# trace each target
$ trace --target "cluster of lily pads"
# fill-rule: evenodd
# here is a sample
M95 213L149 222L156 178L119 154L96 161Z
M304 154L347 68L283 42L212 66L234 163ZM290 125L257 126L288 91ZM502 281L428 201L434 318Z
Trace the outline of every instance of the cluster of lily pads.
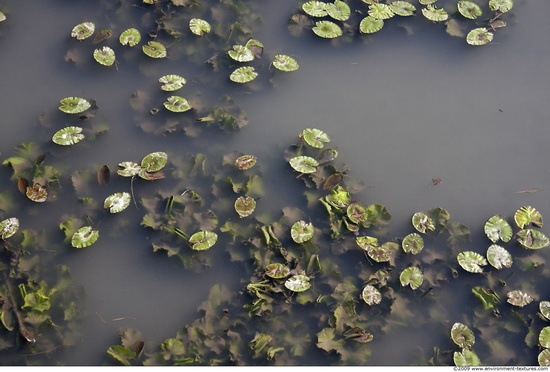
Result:
M411 1L397 0L386 3L376 0L362 0L363 5L367 4L368 8L360 7L353 9L346 1L340 0L329 2L317 0L303 2L301 9L306 14L296 14L291 17L289 27L295 35L301 34L304 29L311 29L314 34L322 38L332 39L341 37L346 34L353 34L356 29L362 34L372 34L381 30L384 26L386 21L394 17L407 17L414 16L418 10ZM440 5L443 1L429 0L419 0L421 13L426 19L435 23L445 22L447 32L453 36L465 37L466 41L469 45L484 45L492 41L496 29L506 26L506 22L500 18L505 13L511 10L513 6L513 0L489 0L487 4L489 11L494 12L486 22L486 26L473 28L465 36L462 29L469 26L464 21L471 20L478 20L485 11L475 1L463 0L450 4ZM357 26L355 17L362 17Z

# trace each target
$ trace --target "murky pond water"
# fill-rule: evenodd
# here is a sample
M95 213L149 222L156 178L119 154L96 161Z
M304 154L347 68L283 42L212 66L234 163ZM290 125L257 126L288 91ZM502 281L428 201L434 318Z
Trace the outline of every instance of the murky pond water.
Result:
M513 215L522 206L532 206L543 216L550 215L548 200L550 95L547 1L517 1L491 43L477 48L447 33L445 24L429 22L420 15L389 19L381 31L369 36L353 31L333 40L319 38L308 28L298 37L288 21L295 14L303 14L300 2L162 1L154 6L135 1L0 0L0 10L8 18L0 24L0 155L3 161L0 206L2 219L17 217L21 225L15 235L5 239L2 257L2 296L1 365L213 364L282 365L403 365L454 364L453 353L462 351L450 338L452 325L461 322L475 333L474 351L483 365L538 365L539 333L549 323L538 315L540 301L550 300L546 249L526 249L517 243L517 236L500 244L512 254L513 266L499 270L487 264L479 274L465 271L456 260L461 251L485 254L491 243L483 229L488 218L499 214L518 232ZM318 155L316 148L293 146L305 128L322 129L331 139L325 146L337 150L338 158L317 168L322 180L292 170L287 160L296 155ZM326 198L332 192L323 186L330 175L344 172L342 186L351 192L353 201L382 214L388 210L392 220L354 227L344 207L331 207ZM252 62L260 76L248 84L232 83L227 76L242 63L228 59L227 50L254 37L263 43L263 57ZM154 151L169 155L162 179L150 180L118 176L119 162L138 162ZM98 44L70 37L72 28L84 21L94 22L96 30L111 29L114 36ZM395 244L389 259L379 262L358 246L355 238L366 236ZM47 182L48 200L36 204L17 190L20 179ZM86 139L72 146L59 146L50 140L55 132L66 126L83 126ZM76 116L58 110L60 99L74 96L97 102L97 108ZM83 224L93 226L101 236L92 246L73 249L70 235ZM410 221L415 212L440 213L436 232L419 233ZM193 251L186 240L198 230L217 232L218 241L206 251ZM102 207L106 197L117 192L131 193L133 199L125 210L114 215ZM291 226L300 219L316 226L313 240L299 244L291 238ZM400 274L411 265L420 268L425 279L417 290L400 284ZM166 74L181 74L188 81L179 92L163 92L157 79ZM162 104L170 94L187 98L194 109L183 113L168 112ZM291 55L301 66L294 72L279 72L270 64L276 54ZM105 44L115 50L117 63L109 68L94 61L92 52ZM416 255L402 251L402 238L415 231L423 237L424 249ZM140 47L153 39L167 45L167 58L153 59L144 55ZM257 204L252 216L240 218L233 205L238 196L252 196ZM212 22L212 34L200 37L191 34L187 25L192 16ZM119 34L132 26L140 30L143 40L133 48L119 44ZM284 286L287 277L307 275L312 288L297 293ZM379 305L366 305L361 293L366 284L373 284L383 295ZM257 156L257 165L245 171L236 170L234 160L243 153ZM280 262L294 271L278 279L265 274L266 265ZM516 289L534 299L524 307L508 304L506 295ZM348 0L355 21L368 14L367 4ZM197 122L218 108L225 110L227 122ZM111 169L110 183L99 186L96 172L105 164ZM29 343L20 336L27 327L36 341ZM140 340L146 347L134 355Z

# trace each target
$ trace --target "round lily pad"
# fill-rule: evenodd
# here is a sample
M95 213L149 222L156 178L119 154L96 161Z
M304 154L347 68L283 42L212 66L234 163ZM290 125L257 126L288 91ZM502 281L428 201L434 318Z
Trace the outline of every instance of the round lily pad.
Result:
M20 225L18 218L14 217L9 218L5 219L4 220L0 222L0 237L4 240L8 239L9 238L15 234L18 230Z
M248 62L253 61L255 57L253 53L250 49L245 46L241 45L234 45L232 50L228 50L228 55L234 60L240 62Z
M482 11L480 7L475 3L471 1L467 0L459 0L457 5L459 13L463 16L470 19L475 19L482 15Z
M417 254L422 250L424 246L424 242L422 237L419 234L415 233L410 233L412 234L408 234L403 240L402 243L402 247L403 249L406 253Z
M37 183L32 186L33 187L28 186L26 189L26 197L32 201L41 203L46 201L47 199L48 194L46 188L41 185Z
M517 237L517 241L524 247L530 249L541 249L546 247L550 245L550 241L546 235L539 230L529 229L524 229L519 231L516 235Z
M96 242L99 236L99 231L95 230L90 226L85 226L78 229L73 235L71 241L72 246L76 248L84 248L90 246Z
M399 1L394 1L389 4L390 8L393 12L395 14L401 16L411 16L415 14L416 8L414 5L407 1L401 1L397 0Z
M198 36L202 36L205 34L209 33L211 30L211 25L206 21L202 19L196 18L192 18L189 22L189 27L192 33Z
M499 239L504 242L508 242L512 236L512 228L507 221L503 218L497 215L495 215L488 219L484 226L485 233L490 240L495 244Z
M382 296L378 289L371 285L367 285L363 288L361 296L364 302L371 306L374 305L378 304L382 301Z
M550 349L543 349L539 354L537 358L540 367L541 366L550 366Z
M154 152L147 155L142 159L141 164L141 168L148 172L156 172L162 169L166 166L168 158L167 153L163 152Z
M242 155L235 160L235 164L239 170L247 170L251 168L255 165L257 160L256 156L252 155Z
M471 366L477 366L481 365L481 361L475 352L469 349L463 349L460 351L455 351L453 354L453 360L456 366L465 367L469 368Z
M488 262L497 269L507 268L511 267L513 262L511 254L504 248L498 245L494 244L488 248L486 255Z
M371 246L378 246L378 239L374 237L368 236L358 236L360 237L356 237L356 242L362 249L366 250Z
M191 109L191 107L188 101L184 98L180 96L171 96L166 99L168 100L163 103L163 104L167 110L171 111L172 112L180 113L185 112Z
M476 28L470 31L466 36L466 40L469 45L477 46L484 45L492 41L494 36L492 32L488 31L488 29L482 27L480 28Z
M514 219L518 227L522 229L530 224L538 227L542 227L543 223L543 218L539 211L531 206L523 206L516 211L514 215Z
M326 7L326 3L321 1L317 1L313 0L315 1L309 1L305 2L302 6L302 8L304 12L313 17L323 17L327 15Z
M291 231L291 236L294 241L295 242L300 244L309 241L313 237L314 231L314 226L310 223L300 220L293 224Z
M183 87L186 83L186 79L179 75L171 74L167 75L165 75L160 78L159 82L163 84L161 87L162 90L167 91L174 91L179 89Z
M258 74L252 66L243 66L238 68L231 73L229 77L231 81L238 83L247 83L255 79L258 75Z
M95 30L95 24L92 22L84 22L77 25L72 29L71 34L72 37L77 39L78 40L84 40L92 36Z
M376 19L383 20L392 18L395 15L391 8L388 4L380 3L369 4L368 15Z
M139 31L135 28L129 28L122 32L119 38L119 40L120 44L125 45L132 47L136 46L141 40L141 35Z
M326 3L325 9L327 14L332 18L339 21L345 21L349 19L351 14L350 8L344 1L336 0L332 3Z
M274 59L272 63L274 67L281 71L288 72L296 71L299 67L299 66L295 59L289 56L281 54L279 54L274 57Z
M513 0L489 0L489 8L493 11L499 11L503 13L505 13L511 10L513 6Z
M192 246L192 249L201 251L206 250L212 247L216 242L219 236L215 232L207 231L200 231L195 233L189 238L189 242Z
M304 174L313 173L317 170L318 163L316 159L308 156L297 156L289 160L289 163L293 169Z
M118 213L122 211L128 207L131 201L131 197L129 193L125 192L119 192L110 195L105 199L104 204L104 208L109 209L110 213Z
M106 66L111 66L114 64L115 60L115 54L114 50L107 46L103 46L102 48L95 49L93 53L93 56L96 61L100 64Z
M446 21L449 17L448 13L442 8L438 8L432 4L428 4L425 8L422 9L422 13L426 19L436 22L439 22Z
M77 114L81 113L85 111L91 107L91 103L85 99L77 97L65 97L60 102L61 104L59 108L61 111L70 114Z
M309 146L316 148L323 148L325 143L330 142L330 138L326 133L319 129L315 128L306 128L300 133L298 137L304 140Z
M530 295L520 290L514 290L507 293L507 298L508 298L507 302L515 306L519 307L523 307L530 303L534 300Z
M253 198L249 196L245 197L243 196L239 196L235 202L234 207L236 211L239 215L242 218L250 216L254 211L256 206L256 202Z
M342 29L336 23L329 21L318 21L312 29L313 32L318 36L324 38L335 38L341 36L343 33Z
M465 270L472 273L480 273L483 271L482 266L487 265L487 261L483 256L476 252L470 251L466 251L458 254L457 259L460 266Z
M167 52L166 48L162 43L154 41L149 41L147 44L142 46L143 53L150 57L158 59L159 58L163 58L167 56Z
M124 177L132 177L138 175L142 170L141 166L138 164L134 162L126 161L127 162L122 162L117 165L122 169L117 169L117 174Z
M368 17L363 18L360 23L359 25L359 29L361 33L368 34L374 33L379 31L383 28L384 22L384 21L371 16L366 16Z
M75 126L70 126L61 129L54 134L52 138L53 142L59 145L67 146L69 145L73 145L79 142L86 137L82 134L82 128Z
M432 218L422 212L418 212L413 215L412 219L412 223L415 229L420 232L425 234L429 231L434 231L435 229L435 224Z
M415 266L411 266L402 271L400 275L400 282L402 286L410 286L414 290L420 287L423 281L423 276L422 272L419 268Z
M265 274L270 277L276 279L281 279L286 277L289 275L290 271L289 267L280 263L271 263L273 264L268 264L265 269Z
M455 344L464 349L470 349L475 343L475 337L473 332L465 325L461 323L457 322L458 323L454 323L451 329L451 338Z
M294 292L301 292L305 291L311 287L311 283L309 283L310 278L304 275L295 275L286 280L284 284L286 288Z
M391 259L393 251L399 249L399 244L392 242L387 242L379 246L375 246L371 245L367 246L366 251L368 256L373 260L377 262L389 262Z
M539 334L539 345L544 348L550 348L550 326L543 327Z
M539 309L541 314L548 320L550 320L550 301L541 301L539 304Z

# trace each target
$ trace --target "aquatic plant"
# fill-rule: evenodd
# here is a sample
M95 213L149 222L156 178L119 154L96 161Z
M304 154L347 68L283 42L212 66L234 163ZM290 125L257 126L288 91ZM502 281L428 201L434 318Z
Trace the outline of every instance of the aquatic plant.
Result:
M71 36L76 39L80 41L84 40L92 36L95 30L95 24L92 22L82 22L74 27L71 32Z
M142 46L142 50L144 54L152 58L158 59L167 57L167 51L165 46L161 43L157 41L149 41L147 44Z
M255 79L258 75L253 66L243 66L236 69L231 73L229 77L231 81L238 83L247 83Z
M70 114L78 114L82 113L87 110L91 107L91 103L87 100L83 98L77 97L65 97L60 102L61 104L59 108L61 111Z
M165 75L160 78L159 77L159 82L162 83L161 89L165 91L174 91L179 89L183 87L186 83L186 79L183 77L179 75L173 74L168 74L170 75Z
M141 40L141 35L139 31L135 28L128 28L121 33L119 37L119 41L121 45L127 45L131 47L133 47L139 44Z
M66 146L72 145L78 143L86 137L81 133L83 128L74 126L70 126L61 129L54 134L52 138L53 142L59 145Z
M115 62L115 54L114 50L107 46L103 46L102 48L95 49L93 55L94 59L100 64L106 66L112 66Z

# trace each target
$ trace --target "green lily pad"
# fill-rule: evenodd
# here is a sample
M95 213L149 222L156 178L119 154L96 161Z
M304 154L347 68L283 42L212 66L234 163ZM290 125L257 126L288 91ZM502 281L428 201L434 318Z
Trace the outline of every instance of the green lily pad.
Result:
M5 219L4 220L0 222L0 237L4 240L8 239L9 238L15 234L18 230L20 225L18 218L14 217L9 218Z
M438 0L419 0L419 3L422 5L426 5L435 3Z
M142 170L141 166L138 164L134 162L126 161L127 162L122 162L117 165L122 169L117 170L117 174L124 177L133 177L139 174Z
M489 8L493 11L499 11L503 13L505 13L511 10L513 6L513 0L489 0Z
M247 83L255 79L258 75L258 74L252 66L243 66L238 68L231 73L229 77L231 81L238 83Z
M453 354L453 360L456 366L477 366L481 365L481 361L475 352L468 349L464 349L460 351L455 351Z
M253 53L250 49L245 46L241 45L233 45L233 49L228 51L228 55L234 60L240 62L248 62L253 61L255 57Z
M503 218L497 215L495 215L488 219L484 226L485 233L490 240L495 244L499 239L504 242L508 242L512 236L512 228L507 221Z
M162 169L166 166L168 158L167 153L163 152L154 152L147 155L142 159L141 164L141 168L148 172L156 172Z
M183 87L186 83L186 79L179 75L171 74L170 75L166 75L162 76L159 80L159 82L163 84L160 88L164 91L175 91Z
M374 4L370 4L368 8L368 15L376 19L383 20L389 19L393 17L395 15L391 8L388 4L380 3L376 3Z
M71 34L72 37L77 39L78 40L84 40L92 36L95 30L95 24L92 22L84 22L77 25L72 29Z
M180 96L171 96L166 99L168 100L163 103L163 104L167 110L171 111L172 112L180 113L188 111L192 108L191 107L188 101L184 98Z
M242 155L235 160L235 164L239 170L247 170L251 168L255 165L257 160L256 156L252 155Z
M318 36L324 38L335 38L343 35L342 29L336 23L329 21L318 21L312 29L313 32Z
M403 240L402 243L402 247L404 251L404 252L413 254L413 255L417 254L422 250L424 246L424 242L422 237L419 234L415 233L410 233L412 234L408 234Z
M366 251L368 256L372 259L377 262L388 262L391 260L393 251L396 251L399 247L398 243L391 242L387 242L379 246L367 246Z
M469 45L478 46L484 45L492 41L494 36L492 32L488 31L488 29L482 27L480 28L476 28L470 31L466 36L466 40Z
M411 16L415 14L416 8L414 5L407 1L394 1L389 4L390 8L394 14L401 16Z
M0 11L0 22L5 21L6 19L6 17L4 13Z
M311 287L311 283L309 283L310 278L304 275L295 275L286 280L284 284L286 288L294 292L301 292L305 291Z
M507 302L515 306L522 307L523 307L530 303L534 300L530 295L520 290L514 290L507 293L507 298L508 298Z
M548 320L550 320L550 301L541 301L539 304L539 309L541 314Z
M189 27L192 33L198 36L202 36L205 34L209 33L211 30L211 25L206 21L202 19L196 18L192 18L189 22Z
M86 137L82 134L82 128L74 126L70 126L59 130L53 135L52 140L55 144L66 146L75 144L79 142Z
M167 52L166 48L162 43L154 41L149 41L147 44L142 46L142 49L143 53L152 58L159 59L159 58L163 58L167 56Z
M256 206L256 202L253 198L249 196L245 197L243 196L239 196L235 202L234 207L236 211L239 215L242 218L250 216L254 211Z
M306 1L302 6L302 10L303 8L304 12L313 17L323 17L327 15L326 7L326 3L325 3L321 1Z
M38 202L44 202L47 200L47 196L48 194L46 188L37 183L30 187L30 186L26 188L26 195L31 201Z
M219 236L215 232L207 231L200 231L195 233L189 238L189 242L192 246L192 249L201 251L206 250L212 247L216 242Z
M255 57L256 58L260 59L263 54L264 46L259 40L255 39L249 39L245 45L245 47L251 50Z
M93 53L93 56L96 61L100 64L106 66L111 66L114 64L115 60L115 54L114 50L107 46L103 46L102 48L95 49Z
M483 256L476 252L470 251L466 251L458 254L457 259L460 266L465 270L472 273L480 273L483 271L482 266L487 265L487 261Z
M549 239L545 234L538 230L530 229L524 229L519 231L516 235L517 237L517 241L524 247L530 249L541 249L547 247L550 243Z
M418 212L413 215L412 219L412 223L415 229L421 233L425 234L429 231L434 231L435 229L435 224L432 218L422 212Z
M326 13L332 18L339 21L345 21L349 19L351 14L351 10L349 6L343 1L339 0L335 0L334 3L326 3L325 6Z
M511 254L504 248L498 245L494 244L488 248L486 255L488 262L497 269L507 268L511 267L513 262Z
M314 231L314 226L310 223L300 220L293 224L291 231L291 236L294 241L299 244L304 243L308 241L313 237Z
M471 1L467 0L459 0L457 5L459 13L463 16L470 19L475 19L482 15L482 11L480 7L475 3Z
M550 349L543 349L539 354L537 358L540 367L541 366L550 366Z
M123 31L119 37L119 40L120 44L125 45L132 47L136 46L141 40L141 35L139 31L135 28L129 28L124 31Z
M415 266L411 266L402 271L400 275L400 282L402 286L410 286L414 290L420 287L423 282L423 276L422 272L419 268Z
M290 274L290 270L289 267L280 263L271 263L273 264L268 264L265 269L265 274L270 277L276 279L281 279L286 277Z
M361 296L364 302L371 306L375 305L380 303L382 299L382 296L378 289L371 285L366 285L363 289Z
M362 249L366 250L371 246L378 246L378 239L374 237L368 236L359 236L355 238L356 242Z
M131 197L129 193L125 192L119 192L110 195L105 199L104 204L104 208L108 208L111 213L118 213L122 211L128 207L131 201Z
M442 8L438 8L432 4L428 4L425 8L422 9L422 13L426 19L436 22L439 22L446 21L449 17L448 13Z
M384 24L384 21L380 19L375 18L371 16L367 16L360 21L359 28L360 32L366 34L371 34L379 31L383 28Z
M298 137L303 140L309 145L315 148L323 148L325 143L330 142L330 137L326 133L319 129L313 128L307 128L300 133Z
M475 337L473 332L465 325L461 323L457 322L458 323L454 323L451 329L451 338L455 344L464 349L470 349L475 343Z
M61 111L70 114L77 114L81 113L85 111L91 107L91 103L85 99L77 97L65 97L60 102L61 104L59 108Z
M514 215L514 219L518 227L522 229L530 224L538 227L542 227L543 223L543 219L541 213L534 208L530 206L523 206L516 211Z
M316 159L308 156L297 156L289 160L289 163L293 169L299 172L306 174L310 173L314 173L317 169L316 167L319 165Z
M279 70L281 71L288 72L296 71L299 67L299 66L296 60L288 55L279 54L274 57L274 58L272 62L273 66Z
M547 349L550 348L550 326L547 326L542 329L539 334L539 345L542 347Z
M71 241L72 246L76 248L84 248L90 246L96 242L99 237L99 231L95 230L90 226L85 226L78 229L73 235Z

